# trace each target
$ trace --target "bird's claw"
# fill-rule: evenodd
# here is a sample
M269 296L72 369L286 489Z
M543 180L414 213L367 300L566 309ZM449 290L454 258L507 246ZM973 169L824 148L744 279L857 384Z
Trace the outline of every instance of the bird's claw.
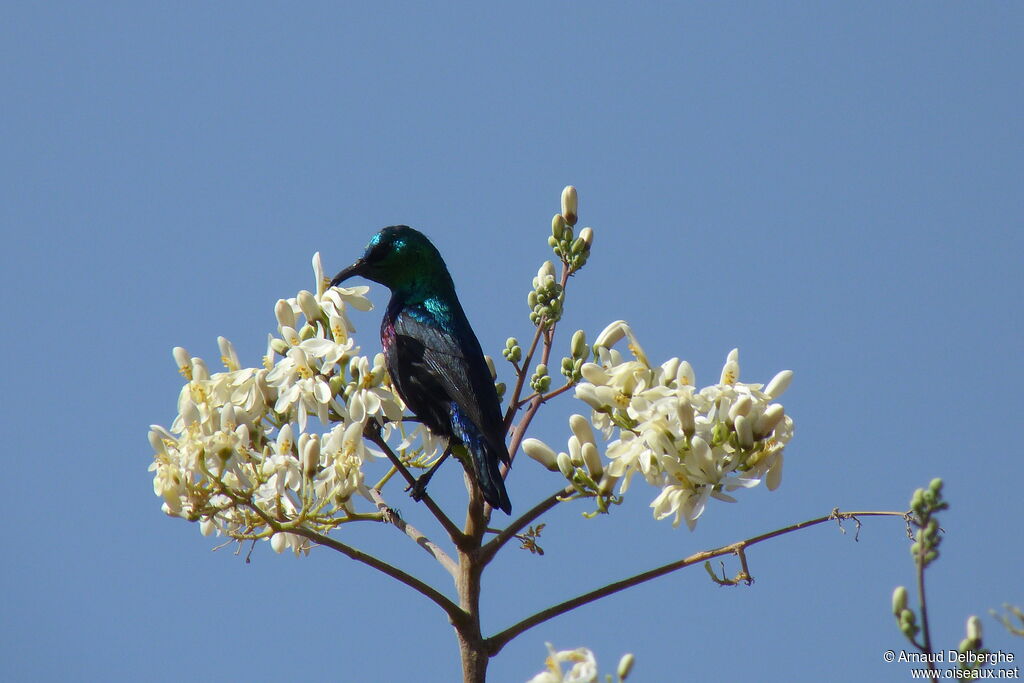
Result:
M426 494L426 490L430 477L425 476L421 476L406 488L406 491L409 491L413 500L417 502L421 501Z

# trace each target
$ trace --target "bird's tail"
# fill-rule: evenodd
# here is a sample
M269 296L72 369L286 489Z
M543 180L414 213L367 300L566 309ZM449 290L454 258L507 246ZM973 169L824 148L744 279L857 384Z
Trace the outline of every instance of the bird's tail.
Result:
M487 503L507 514L511 515L511 505L500 470L501 461L510 464L510 458L502 436L497 436L489 440L472 421L464 418L461 412L456 409L453 413L453 426L457 439L463 443L471 458L474 477Z
M499 467L500 461L508 459L507 451L503 456L493 452L491 445L485 442L471 449L474 469L476 475L476 479L485 500L493 507L501 510L507 514L511 515L511 504Z

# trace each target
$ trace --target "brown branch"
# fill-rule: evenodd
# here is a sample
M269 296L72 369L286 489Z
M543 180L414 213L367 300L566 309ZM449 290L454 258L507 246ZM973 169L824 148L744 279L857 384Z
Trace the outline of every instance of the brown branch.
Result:
M389 506L378 489L370 489L370 495L380 511L383 515L383 520L400 530L419 545L448 571L455 578L458 570L457 565L445 551L427 537L415 527L405 521L397 511Z
M375 430L369 424L364 432L364 436L369 439L382 450L392 463L396 470L400 473L410 486L415 485L416 479L408 470L383 438L378 425L374 424ZM425 491L420 499L431 512L448 534L451 540L457 545L465 542L465 536L447 516Z
M916 566L920 609L922 626L923 643L917 646L924 653L929 664L930 680L939 681L939 674L932 655L932 647L928 617L925 587L925 556L928 551L927 545L919 535L919 552L915 558ZM915 638L913 642L917 643Z
M543 395L537 394L532 399L523 417L513 430L509 446L510 462L514 460L517 451L529 426L540 407L546 399ZM544 333L544 343L541 354L541 363L547 366L553 345L554 333L558 322L554 322ZM563 297L569 276L568 268L563 262L563 270L560 283L563 289ZM541 332L541 326L538 326L538 338ZM507 466L502 473L507 474ZM518 394L513 398L518 400ZM531 348L531 357L534 350ZM514 401L509 405L515 405Z
M572 485L556 492L536 505L517 519L480 549L480 561L486 565L503 546L536 519L556 505L562 496L569 495L574 491Z
M507 431L510 427L514 416L522 406L519 401L539 340L545 332L545 322L542 318L538 323L528 351L523 361L522 367L517 370L517 381L510 399L508 408L504 420ZM557 325L556 321L546 330L545 339L545 349L543 353L542 363L547 364L553 339L554 330ZM563 269L560 279L560 285L564 295L570 273L566 264L563 261Z
M907 517L907 512L876 511L860 512L842 512L834 510L830 515L802 522L725 546L716 549L699 552L683 559L640 573L570 599L541 611L486 639L489 655L494 656L512 639L529 629L555 617L594 601L694 564L725 555L741 553L751 546L766 540L833 520L852 519L869 516L895 516L903 518Z
M517 369L517 380L511 396L504 420L507 431L515 414L521 407L519 400L522 392L533 355L542 333L542 326L538 324L530 346L521 368Z
M556 397L572 388L576 387L576 382L572 381L563 386L549 393L542 396L542 402L548 401Z
M251 502L239 496L227 487L222 487L221 491L235 502L252 510L263 520L266 525L278 533L290 533L300 536L320 545L333 549L356 561L363 563L383 573L415 590L436 604L446 613L453 624L462 624L468 620L469 616L448 598L430 585L400 569L356 548L340 542L328 536L303 527L285 527L282 523Z
M468 619L468 615L449 599L431 586L402 570L375 557L323 534L300 527L287 530L286 533L294 533L320 545L333 549L352 559L365 564L408 586L428 598L436 604L446 613L453 624L461 623ZM272 528L275 526L268 522Z

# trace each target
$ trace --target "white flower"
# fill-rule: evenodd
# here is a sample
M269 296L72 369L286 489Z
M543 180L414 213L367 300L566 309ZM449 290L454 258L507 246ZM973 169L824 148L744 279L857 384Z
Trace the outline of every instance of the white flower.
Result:
M337 509L353 510L350 500L354 493L359 493L369 499L369 493L364 484L364 475L362 467L367 455L360 422L347 424L339 424L323 439L319 462L321 469L315 479L314 486L317 498L330 500Z
M594 346L598 362L583 364L581 371L584 381L576 386L576 397L592 408L591 423L610 441L606 453L610 462L605 470L611 478L620 478L620 493L625 493L636 472L661 491L650 505L657 520L672 516L674 526L685 520L692 530L710 498L734 502L730 492L755 486L765 479L770 490L779 486L782 468L782 452L792 435L792 422L780 404L770 402L784 391L793 377L790 371L779 372L763 392L762 385L741 383L738 349L729 352L718 383L696 391L693 370L688 362L674 358L652 367L630 326L623 321L615 321L599 334ZM574 462L597 453L581 446L589 437L576 417L569 452ZM626 338L632 358L625 358L613 345Z
M270 539L271 546L274 551L279 554L283 552L287 549L291 548L296 556L309 554L311 547L310 541L296 534L283 532L281 533L275 533Z
M369 498L361 466L370 454L362 438L363 423L351 421L346 407L330 388L346 388L341 380L357 351L346 309L369 310L370 302L363 296L369 288L327 289L318 255L312 259L317 290L300 292L296 297L278 300L274 308L280 338L268 334L267 355L256 369L243 367L234 346L224 336L217 339L221 359L228 371L211 374L205 362L177 346L173 351L175 363L185 380L178 397L178 412L169 429L151 426L153 488L167 514L197 522L200 533L224 535L237 539L268 538L277 553L290 548L297 554L309 553L310 543L295 532L268 534L266 515L283 522L297 521L320 532L329 532L346 513L354 511L352 493ZM391 420L384 428L385 437L400 427L404 408L388 386L382 355L371 368L365 357L351 366L364 370L354 391L359 414L379 415ZM417 425L408 443L398 445L404 455L415 439L419 453L440 453L439 441ZM315 415L332 429L323 435L307 432L309 415Z
M370 418L383 417L393 422L401 419L404 407L395 393L381 385L387 377L384 354L377 354L374 359L374 366L370 367L369 360L365 357L354 358L350 365L350 370L353 380L346 391L348 411L352 422L364 423Z
M598 679L598 670L596 660L592 651L586 648L579 648L572 650L555 651L551 643L546 643L549 653L546 662L546 670L531 678L527 683L595 683ZM568 672L563 672L562 666L564 662L572 665Z

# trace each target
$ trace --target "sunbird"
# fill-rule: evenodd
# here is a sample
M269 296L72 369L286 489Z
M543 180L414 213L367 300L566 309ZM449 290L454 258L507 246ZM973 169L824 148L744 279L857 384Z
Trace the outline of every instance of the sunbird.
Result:
M391 381L403 401L433 434L448 438L447 450L433 468L419 478L413 488L413 497L419 499L435 469L459 444L464 444L471 457L473 476L488 504L511 515L511 505L499 467L500 463L511 464L505 440L506 430L495 385L477 338L456 295L454 283L439 251L421 232L404 225L386 227L371 238L362 257L336 275L330 283L333 287L353 276L360 276L388 287L392 294L381 324L381 340Z

